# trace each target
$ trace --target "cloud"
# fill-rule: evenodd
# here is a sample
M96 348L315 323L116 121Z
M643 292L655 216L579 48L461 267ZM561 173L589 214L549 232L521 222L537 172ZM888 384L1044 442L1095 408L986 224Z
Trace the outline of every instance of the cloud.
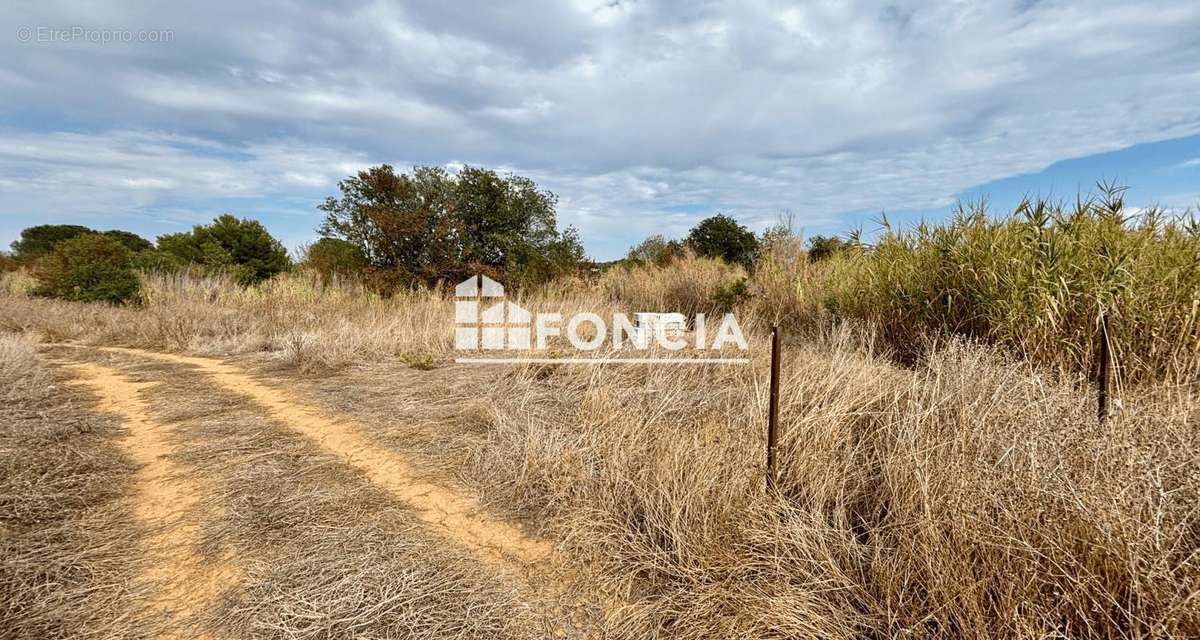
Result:
M0 177L0 205L0 240L11 240L22 227L37 223L70 221L102 228L123 227L150 237L187 228L226 211L267 220L268 226L292 248L309 239L316 224L315 203L336 189L336 180L369 165L360 154L287 141L237 146L177 135L131 131L115 131L98 134L0 132Z
M966 187L1040 169L1056 161L1200 132L1197 112L1200 5L1183 1L1144 6L1118 2L848 2L786 3L594 2L446 3L270 2L260 5L222 0L200 5L122 3L84 9L47 1L1 18L3 33L38 25L173 30L172 43L95 44L0 41L1 117L19 123L0 133L0 217L20 205L64 212L165 204L187 209L190 197L275 197L328 191L347 168L366 162L469 163L505 167L530 175L560 194L562 218L579 226L590 246L609 255L648 232L682 233L706 209L722 209L760 227L787 208L806 226L832 225L844 211L936 207Z
M18 177L12 181L28 197L60 198L86 205L96 213L111 207L128 207L131 202L152 203L161 196L205 198L214 197L257 197L281 191L289 186L332 188L347 171L369 166L357 155L291 141L235 146L184 136L133 131L118 131L95 135L72 133L0 133L0 174Z

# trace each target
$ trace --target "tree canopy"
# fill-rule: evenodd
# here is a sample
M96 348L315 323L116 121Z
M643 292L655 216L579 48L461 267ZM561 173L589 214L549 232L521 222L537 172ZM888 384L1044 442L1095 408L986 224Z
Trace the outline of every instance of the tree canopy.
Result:
M135 233L121 230L97 231L88 227L79 225L53 224L55 225L40 225L27 228L22 231L18 240L11 244L16 259L26 261L49 253L63 242L87 234L98 234L107 236L117 241L132 253L153 248L153 244Z
M326 277L336 274L349 275L360 273L370 265L367 258L357 244L337 238L323 237L304 250L304 264Z
M77 225L52 224L50 225L39 225L27 228L22 231L18 240L14 241L11 245L15 257L20 260L28 260L53 251L58 244L84 234L96 233L88 227Z
M502 274L515 283L539 281L575 267L584 257L577 233L571 228L559 232L556 223L556 197L527 178L469 166L452 175L441 167L415 167L411 174L399 173L386 163L363 171L340 182L341 198L328 198L319 208L326 216L318 231L325 237L341 239L358 247L372 267L397 274L400 280L408 284L458 278L474 273Z
M758 241L754 234L731 217L719 214L704 220L691 230L687 238L687 244L699 255L712 258L719 258L730 264L737 264L749 268L755 260L758 249Z
M153 249L154 245L148 240L132 232L121 230L109 230L101 233L120 242L129 251L135 253L148 250Z
M216 271L232 272L241 284L255 284L289 268L291 263L286 250L257 220L239 219L230 214L223 214L208 225L197 225L191 231L165 235L158 237L158 249L183 264L195 265Z
M103 234L85 233L57 244L54 250L44 255L36 262L33 273L38 282L34 294L85 302L98 302L121 303L134 297L139 289L140 281L131 263L130 251L116 238Z

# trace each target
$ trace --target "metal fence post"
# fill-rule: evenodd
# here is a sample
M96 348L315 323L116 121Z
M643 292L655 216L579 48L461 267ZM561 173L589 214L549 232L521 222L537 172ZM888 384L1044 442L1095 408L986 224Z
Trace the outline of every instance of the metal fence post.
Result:
M1098 400L1098 416L1101 423L1105 422L1108 412L1108 396L1111 361L1109 339L1108 312L1103 312L1101 318L1101 336L1099 350Z
M778 433L777 427L778 415L780 360L779 328L776 324L772 329L771 340L771 353L769 399L768 425L767 432L767 452L766 486L769 493L775 486L775 468L776 448Z

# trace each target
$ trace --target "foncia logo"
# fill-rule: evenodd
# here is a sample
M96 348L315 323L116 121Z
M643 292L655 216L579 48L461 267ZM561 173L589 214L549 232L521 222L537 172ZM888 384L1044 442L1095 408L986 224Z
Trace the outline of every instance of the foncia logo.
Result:
M472 352L472 356L456 358L459 363L662 363L687 364L743 364L750 361L744 356L748 346L734 314L724 314L715 330L710 330L705 314L696 314L689 329L686 316L679 313L635 313L633 322L624 314L616 313L607 321L597 314L584 312L565 318L559 313L533 313L506 299L503 285L485 276L472 276L457 285L455 292L455 349L461 352ZM564 354L560 348L550 355L551 339L566 340L572 348ZM739 357L727 357L732 352Z
M530 348L530 330L531 314L520 306L504 301L504 289L501 284L485 276L474 276L457 285L455 308L455 347L459 350L499 350L503 349L526 350Z

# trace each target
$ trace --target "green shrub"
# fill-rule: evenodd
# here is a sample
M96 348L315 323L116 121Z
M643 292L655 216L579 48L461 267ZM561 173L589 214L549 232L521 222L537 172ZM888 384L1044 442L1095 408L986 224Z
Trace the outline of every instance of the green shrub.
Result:
M683 257L685 250L683 243L677 240L667 240L663 235L653 235L629 250L625 258L626 263L641 265L651 265L661 267L666 266L676 259Z
M318 240L303 251L303 265L313 269L324 277L328 278L334 275L348 276L361 274L371 265L366 256L359 246L351 242L336 238L325 237Z
M138 271L150 273L172 273L180 271L186 268L188 264L173 254L154 248L150 248L131 253L131 262L134 269Z
M739 305L750 298L750 294L747 285L747 279L743 278L738 280L722 284L712 295L712 307L715 314L724 314L732 311Z
M38 284L33 293L37 295L87 302L105 302L117 304L131 300L137 295L139 288L139 279L132 265L130 254L120 241L108 236L96 234L86 234L62 242L50 253L41 257L35 265L34 274Z
M721 259L731 265L738 265L748 268L752 266L758 251L758 241L754 234L731 217L719 214L704 220L691 230L687 238L687 245L700 256Z
M808 247L807 256L810 262L818 262L829 258L838 253L849 250L852 246L850 242L837 236L831 236L813 235L808 242Z
M281 243L269 234L259 222L247 219L239 219L228 213L218 217L209 225L195 226L192 231L160 236L158 240L158 248L178 262L187 265L194 265L211 272L230 272L243 285L256 284L291 267L290 259Z

